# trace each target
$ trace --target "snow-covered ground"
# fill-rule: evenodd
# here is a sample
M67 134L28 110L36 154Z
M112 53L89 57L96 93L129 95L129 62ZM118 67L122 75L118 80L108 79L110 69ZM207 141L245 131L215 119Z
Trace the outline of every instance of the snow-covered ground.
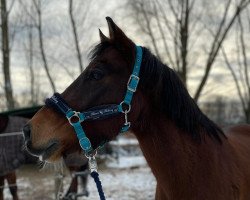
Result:
M118 157L116 161L115 159L113 162L106 161L106 164L108 168L113 168L126 169L131 168L146 167L147 165L147 164L144 157L142 156L136 156L132 157Z
M105 162L101 164L99 171L100 177L107 200L153 200L155 192L156 182L145 160L139 147L138 142L135 138L131 138L119 137L117 140L110 143L113 150L113 156L104 156ZM17 181L20 200L51 200L55 199L55 179L56 175L53 166L50 165L39 171L37 166L31 165L26 165L19 169L17 172L18 181ZM88 185L89 197L83 197L77 199L79 200L98 200L99 198L95 184L91 177L89 177ZM63 179L63 191L66 192L69 186L71 179L68 170L63 167L65 176ZM12 200L11 196L8 189L4 189L5 200Z
M102 183L107 200L153 200L155 191L156 181L146 163L143 157L137 157L119 157L119 162L115 161L108 164L108 167L102 166L99 172ZM53 168L46 169L39 171L36 167L32 166L25 166L19 169L17 174L18 178L18 183L20 200L50 200L55 199L54 188L54 180L55 176L54 173ZM77 198L80 200L98 200L98 195L93 180L89 177L88 189L90 193L89 197ZM70 177L67 171L65 179L64 177L63 181L64 191L66 191L70 181ZM12 200L8 190L5 188L5 194L6 200Z

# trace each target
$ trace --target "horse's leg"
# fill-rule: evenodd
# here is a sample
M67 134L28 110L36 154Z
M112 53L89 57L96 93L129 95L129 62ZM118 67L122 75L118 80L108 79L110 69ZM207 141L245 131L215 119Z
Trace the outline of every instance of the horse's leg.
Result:
M65 196L66 197L71 193L77 193L77 184L78 186L77 182L77 178L76 176L72 176L72 178L70 186ZM73 173L73 172L77 171L75 167L72 167L68 166L71 176Z
M87 190L87 182L88 174L84 174L86 175L81 176L82 185L83 189L83 193L86 193L86 196L90 195L89 194ZM88 161L85 165L81 166L80 170L78 171L82 171L82 172L88 169Z
M4 180L5 176L0 176L0 200L3 200L4 196L3 197L4 184Z
M10 193L12 194L13 198L13 200L18 200L17 190L16 179L16 175L15 171L12 172L6 175L7 182L8 182Z

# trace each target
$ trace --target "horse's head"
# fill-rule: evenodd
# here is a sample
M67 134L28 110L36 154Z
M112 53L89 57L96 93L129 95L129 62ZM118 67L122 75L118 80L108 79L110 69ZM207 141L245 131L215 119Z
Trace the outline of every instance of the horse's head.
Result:
M89 108L105 104L118 104L123 100L127 87L128 80L133 69L133 65L135 61L135 45L121 30L112 20L107 16L110 38L107 38L100 30L101 43L95 47L92 53L91 61L84 71L80 75L61 95L70 107L77 111L83 111ZM30 152L38 156L42 155L43 159L51 161L55 160L61 156L70 152L76 151L80 149L74 130L65 117L61 114L57 112L51 107L45 106L38 112L24 128L27 147ZM113 117L97 121L83 122L82 125L94 149L104 141L113 139L119 132L124 122L124 115L120 114ZM139 115L143 102L138 102L138 97L142 94L138 91L133 98L132 109L128 116L131 123L135 122Z

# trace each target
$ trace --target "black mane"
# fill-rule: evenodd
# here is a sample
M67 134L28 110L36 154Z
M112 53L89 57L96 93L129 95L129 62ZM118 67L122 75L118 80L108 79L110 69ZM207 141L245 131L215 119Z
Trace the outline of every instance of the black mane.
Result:
M113 45L109 42L107 40L106 42L102 42L98 44L90 51L88 56L90 59L91 60L95 59L97 57L102 54L104 50Z
M150 96L153 100L152 102L155 108L160 112L162 112L176 124L178 128L182 129L189 134L194 138L200 141L201 139L201 134L207 134L221 143L221 136L225 137L223 131L201 111L193 99L189 94L187 90L175 71L165 65L161 62L147 49L143 47L143 58L141 71L140 75L141 79L141 84L142 90Z
M151 100L155 110L164 114L169 118L175 123L177 127L183 130L189 134L195 139L201 141L201 134L206 134L215 139L221 143L221 136L225 137L223 131L201 111L195 102L189 94L187 90L175 71L165 65L154 56L147 48L143 48L143 57L141 70L140 75L140 82L139 86L145 94L149 96ZM104 50L113 45L109 42L101 43L94 47L90 53L90 58L93 59L101 54Z

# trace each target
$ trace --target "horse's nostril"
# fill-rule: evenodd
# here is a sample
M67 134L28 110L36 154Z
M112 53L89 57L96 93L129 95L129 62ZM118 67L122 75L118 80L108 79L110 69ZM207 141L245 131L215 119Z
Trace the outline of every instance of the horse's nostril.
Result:
M25 136L25 141L27 141L31 139L31 131L30 126L31 125L27 124L23 127L24 138Z

